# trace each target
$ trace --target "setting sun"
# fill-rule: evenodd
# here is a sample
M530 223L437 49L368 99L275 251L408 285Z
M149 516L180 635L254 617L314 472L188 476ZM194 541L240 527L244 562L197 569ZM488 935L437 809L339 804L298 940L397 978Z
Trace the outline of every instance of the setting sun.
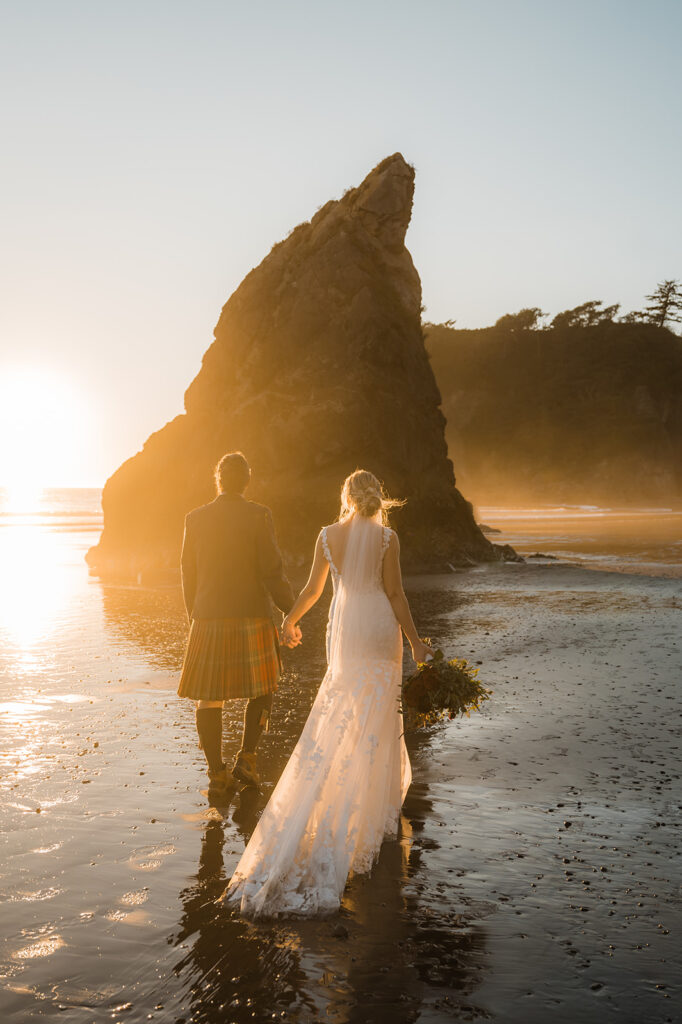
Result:
M0 427L4 441L0 455L0 486L5 490L7 511L27 511L33 505L44 487L65 482L78 482L82 438L88 434L91 424L84 399L71 379L56 371L36 367L14 366L2 370L0 374Z

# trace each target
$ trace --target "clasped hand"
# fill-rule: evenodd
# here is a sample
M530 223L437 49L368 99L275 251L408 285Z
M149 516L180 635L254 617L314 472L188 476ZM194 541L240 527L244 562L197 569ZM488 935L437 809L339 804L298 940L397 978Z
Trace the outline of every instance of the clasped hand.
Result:
M280 642L289 648L293 648L302 643L302 633L301 629L297 624L293 624L285 617L283 621L280 636Z

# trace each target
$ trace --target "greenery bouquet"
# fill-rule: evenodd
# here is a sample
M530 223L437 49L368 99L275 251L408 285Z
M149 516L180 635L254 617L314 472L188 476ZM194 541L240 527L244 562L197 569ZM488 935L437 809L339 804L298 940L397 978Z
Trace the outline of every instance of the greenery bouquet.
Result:
M408 727L422 727L446 718L451 719L464 714L469 718L471 710L479 710L483 702L489 699L493 691L483 686L477 677L478 669L470 665L465 658L446 659L441 649L435 649L431 660L418 664L416 672L404 680L402 690L402 708Z

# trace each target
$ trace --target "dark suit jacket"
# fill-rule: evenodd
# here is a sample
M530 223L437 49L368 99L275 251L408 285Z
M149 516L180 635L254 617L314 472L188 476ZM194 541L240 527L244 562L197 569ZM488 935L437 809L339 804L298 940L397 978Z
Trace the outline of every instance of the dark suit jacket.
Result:
M272 613L269 595L277 607L286 613L294 603L292 587L283 571L282 558L275 538L271 512L267 507L247 500L242 496L221 494L210 503L195 509L186 516L181 562L184 602L190 619L217 619L231 617L270 617Z

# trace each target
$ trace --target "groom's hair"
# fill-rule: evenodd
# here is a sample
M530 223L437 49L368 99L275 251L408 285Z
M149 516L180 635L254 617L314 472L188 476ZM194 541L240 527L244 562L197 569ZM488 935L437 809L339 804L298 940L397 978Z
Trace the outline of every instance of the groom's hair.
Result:
M215 470L215 476L217 488L220 493L241 494L249 482L251 473L249 464L241 451L226 453L218 463Z

